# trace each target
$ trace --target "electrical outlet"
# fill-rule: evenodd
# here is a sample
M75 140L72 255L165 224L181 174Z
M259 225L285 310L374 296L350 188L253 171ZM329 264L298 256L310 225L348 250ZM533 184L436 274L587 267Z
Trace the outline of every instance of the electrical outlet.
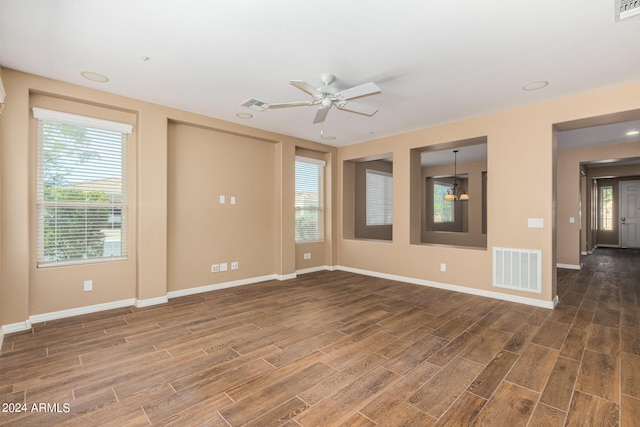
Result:
M306 260L310 260L311 258L311 253L304 253L303 255L303 259Z
M237 262L231 262L231 270L238 270L239 267L239 263Z
M446 263L441 263L440 266L440 271L442 272L446 272Z
M211 272L213 273L218 272L220 271L220 267L219 264L212 264L211 267Z
M92 291L92 284L93 286L92 280L85 280L84 283L84 290L85 292L90 291Z
M228 264L226 263L220 263L219 266L221 272L227 271L228 269Z

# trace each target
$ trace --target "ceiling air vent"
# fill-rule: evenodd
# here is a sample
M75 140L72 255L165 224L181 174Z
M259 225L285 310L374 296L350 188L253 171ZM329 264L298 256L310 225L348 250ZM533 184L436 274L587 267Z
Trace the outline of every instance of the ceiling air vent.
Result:
M629 18L640 14L640 0L615 0L616 16L617 20L621 20Z
M241 106L253 109L258 111L262 111L266 110L269 106L267 103L251 98L241 104Z

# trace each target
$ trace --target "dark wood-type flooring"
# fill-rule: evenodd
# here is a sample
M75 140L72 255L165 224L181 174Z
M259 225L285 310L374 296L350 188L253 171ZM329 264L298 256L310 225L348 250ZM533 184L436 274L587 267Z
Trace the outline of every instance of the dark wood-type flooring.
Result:
M31 331L6 335L0 357L0 400L5 410L9 403L25 403L28 413L0 413L0 424L27 425L87 425L334 426L639 426L640 420L640 250L598 250L586 259L583 271L558 271L560 305L551 310L342 272L319 272L282 282L268 282L173 299L167 304L142 309L124 308L34 325ZM45 403L62 412L31 412L33 403Z

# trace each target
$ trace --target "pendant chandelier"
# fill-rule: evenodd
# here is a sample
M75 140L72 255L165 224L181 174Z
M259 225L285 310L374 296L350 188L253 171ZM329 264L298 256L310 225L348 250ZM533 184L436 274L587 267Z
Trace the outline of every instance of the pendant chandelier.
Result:
M458 188L457 179L457 152L460 150L453 150L454 154L454 182L453 189L449 189L444 197L444 200L456 201L455 200L465 201L469 200L469 196L466 192L464 188Z

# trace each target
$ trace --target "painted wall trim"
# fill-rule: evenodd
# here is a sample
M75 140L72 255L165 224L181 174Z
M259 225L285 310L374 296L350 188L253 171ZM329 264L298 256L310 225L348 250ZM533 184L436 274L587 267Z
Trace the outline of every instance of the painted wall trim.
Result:
M272 280L287 280L285 279L280 279L280 278L284 276L274 275L259 276L257 277L233 281L214 284L174 291L167 292L168 299L201 293L233 287L240 286L262 282Z
M312 267L304 269L296 270L296 275L306 274L311 273L322 271L333 271L336 269L335 268L331 266L323 265L324 266L320 266Z
M292 274L280 275L275 275L275 277L274 278L280 281L294 279L297 277L296 273L290 273Z
M582 251L581 254L581 255L585 256L589 254L590 253L586 251Z
M581 265L565 264L561 263L557 263L557 268L568 269L577 270L581 270Z
M338 270L398 281L424 286L432 287L496 299L519 303L544 308L551 309L555 308L558 300L557 295L552 301L547 301L490 291L475 289L462 286L443 283L408 277L360 269L342 266L337 266Z
M166 303L168 302L168 298L165 294L165 296L157 297L148 299L140 300L136 299L135 301L135 305L136 307L140 308L161 304Z
M29 320L32 324L80 315L87 314L135 305L136 300L134 298L128 299L93 305L58 311L47 313L29 316Z
M4 325L0 327L0 349L2 348L4 336L6 334L27 330L31 328L31 323L28 319L27 321L10 324Z

